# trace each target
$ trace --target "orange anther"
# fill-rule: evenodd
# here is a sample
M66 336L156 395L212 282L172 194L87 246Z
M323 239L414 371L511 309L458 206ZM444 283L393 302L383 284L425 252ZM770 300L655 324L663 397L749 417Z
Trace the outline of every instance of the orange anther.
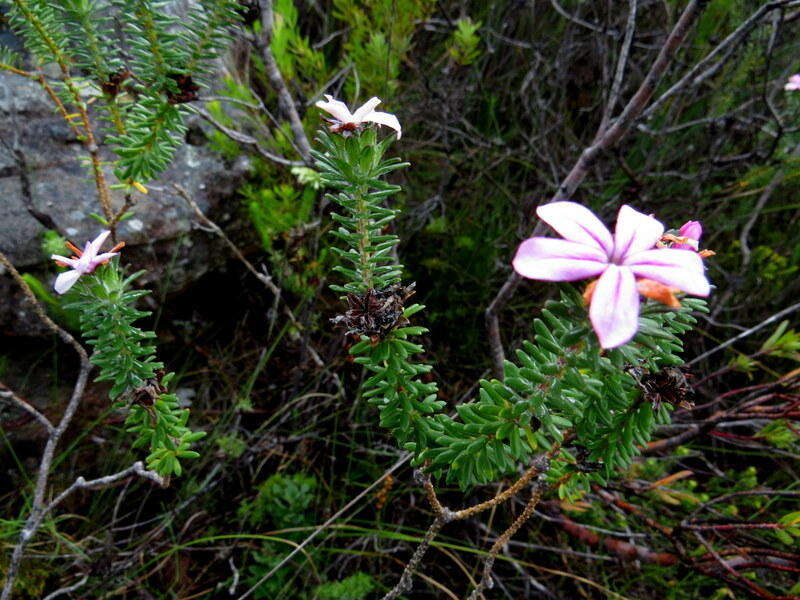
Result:
M637 289L640 294L648 298L655 300L673 308L677 308L681 306L679 302L674 293L680 290L649 279L641 279L637 281Z
M78 257L82 256L83 252L76 246L69 241L66 241L65 244L66 247L77 255Z
M593 295L595 288L597 284L598 280L594 280L588 284L583 293L583 298L586 303L589 304Z

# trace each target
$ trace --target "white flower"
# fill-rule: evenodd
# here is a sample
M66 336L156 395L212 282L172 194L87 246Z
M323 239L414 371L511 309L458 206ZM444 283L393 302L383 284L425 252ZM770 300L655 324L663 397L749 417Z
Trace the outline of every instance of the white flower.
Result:
M93 273L96 267L109 261L125 243L122 243L113 248L110 252L98 254L100 248L110 234L110 231L103 231L92 242L87 242L83 251L68 242L66 246L77 255L69 258L54 254L50 257L61 266L68 266L70 270L60 273L55 281L54 288L57 293L64 294L75 284L81 275Z
M315 105L333 116L337 122L331 127L331 131L338 133L345 131L354 131L364 123L370 122L390 127L397 132L397 138L400 139L402 133L400 123L395 115L388 113L373 110L381 101L378 97L373 97L352 113L344 103L326 94L326 101L319 100Z

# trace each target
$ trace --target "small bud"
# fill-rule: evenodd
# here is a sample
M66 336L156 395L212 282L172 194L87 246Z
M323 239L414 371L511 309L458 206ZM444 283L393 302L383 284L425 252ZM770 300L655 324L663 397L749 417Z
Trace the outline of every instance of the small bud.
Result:
M148 194L149 190L142 184L136 181L132 181L131 184L138 191L143 194Z

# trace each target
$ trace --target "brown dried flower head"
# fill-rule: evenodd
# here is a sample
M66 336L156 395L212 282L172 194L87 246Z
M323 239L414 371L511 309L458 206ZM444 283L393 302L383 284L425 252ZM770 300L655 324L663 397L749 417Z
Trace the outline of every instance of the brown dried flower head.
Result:
M348 310L343 314L334 317L331 321L334 325L346 328L345 335L353 335L357 337L365 335L376 341L383 338L393 329L409 324L403 315L405 303L415 292L413 283L408 286L397 284L392 285L380 290L370 289L362 293L351 293L347 295Z
M689 380L692 376L687 366L666 366L661 371L643 374L639 380L646 402L651 402L654 408L658 409L662 402L690 410L694 407L693 398L694 392Z

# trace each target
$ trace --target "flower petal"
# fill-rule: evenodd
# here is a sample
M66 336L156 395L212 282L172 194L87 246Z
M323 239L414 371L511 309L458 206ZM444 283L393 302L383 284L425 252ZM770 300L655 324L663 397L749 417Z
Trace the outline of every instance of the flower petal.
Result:
M655 219L638 211L627 205L623 205L619 211L614 236L614 260L619 261L624 261L626 257L639 252L653 248L661 238L664 232L664 225Z
M339 121L344 122L353 122L353 117L346 105L342 102L333 98L331 95L325 94L327 101L317 101L314 105L322 110L326 111Z
M366 120L365 118L368 114L372 112L377 105L381 103L380 99L376 97L372 97L366 102L362 106L355 110L352 116L352 120L357 123L360 123Z
M89 266L92 272L96 267L109 261L110 259L119 254L119 252L109 252L100 254L93 258Z
M570 241L552 238L535 237L524 241L518 249L512 264L517 273L527 278L550 281L574 281L598 275L607 267L607 258L604 252L597 248Z
M373 122L378 124L387 126L393 129L397 132L397 139L401 139L402 131L399 121L395 115L393 114L382 112L374 111L367 114L362 121L369 122Z
M700 221L688 221L680 228L679 233L680 236L687 237L693 240L699 241L702 235L703 230Z
M699 250L699 241L702 235L702 224L698 221L688 221L679 229L679 236L686 239L686 241L672 244L671 248L678 249L684 249Z
M59 274L54 283L54 288L57 293L62 294L66 293L75 283L82 274L76 270L69 270Z
M100 249L103 244L110 234L110 231L104 230L92 241L87 244L84 254L87 255L88 260L92 260L96 256Z
M595 286L589 311L590 319L602 347L608 349L620 346L631 340L637 331L639 310L639 299L635 278L630 269L613 265L609 265Z
M627 258L624 264L628 266L636 276L655 280L666 285L675 287L690 294L700 296L707 296L710 292L710 285L704 273L703 263L701 258L695 251L670 248L665 248L640 252Z
M53 254L50 258L53 260L63 263L70 266L74 268L78 263L79 259L72 258L68 258L58 255Z
M563 237L567 240L600 249L609 257L613 250L613 242L611 234L602 222L588 208L573 202L562 201L542 205L537 208L537 215Z

